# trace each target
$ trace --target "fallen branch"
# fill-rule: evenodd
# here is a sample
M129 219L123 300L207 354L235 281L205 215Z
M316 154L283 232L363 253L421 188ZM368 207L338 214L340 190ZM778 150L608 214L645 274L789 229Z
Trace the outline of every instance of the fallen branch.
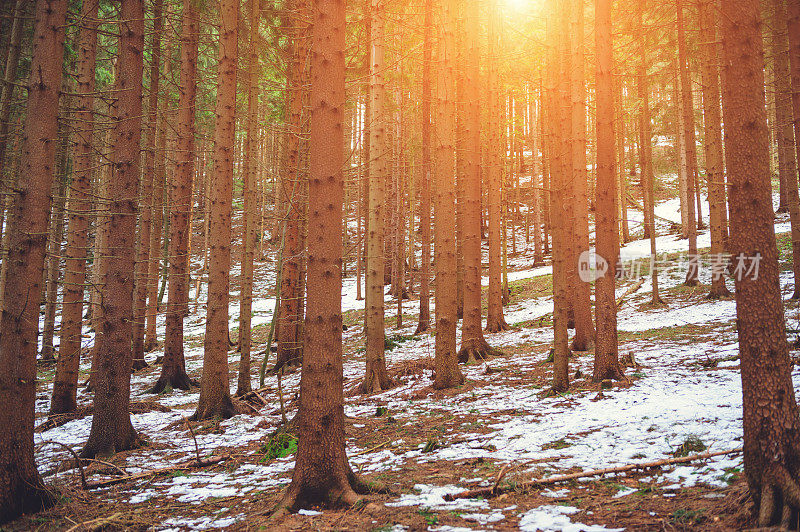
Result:
M626 290L616 301L617 308L619 308L627 297L639 290L646 280L643 278L637 282Z
M155 469L150 471L143 472L101 481L90 482L86 484L86 489L100 488L122 483L132 480L136 480L178 471L182 471L205 467L217 464L230 458L230 455L222 455L200 461L194 460L173 466Z
M685 463L707 459L713 457L739 453L743 452L741 448L725 451L709 452L683 457L664 459L656 461L632 464L610 468L592 470L531 480L515 486L500 487L496 484L489 488L482 488L446 495L444 499L450 501L465 498L471 498L492 496L518 488L539 487L582 478L654 468L668 465Z
M391 443L392 443L393 440L389 440L387 441L382 443L371 448L365 449L356 453L349 455L350 458L366 454L368 454L381 448Z
M55 445L67 450L74 458L80 474L80 479L82 487L85 491L87 488L87 483L84 471L79 457L73 449L67 445L56 441L48 440L44 440L38 444L36 448L37 450L47 444Z

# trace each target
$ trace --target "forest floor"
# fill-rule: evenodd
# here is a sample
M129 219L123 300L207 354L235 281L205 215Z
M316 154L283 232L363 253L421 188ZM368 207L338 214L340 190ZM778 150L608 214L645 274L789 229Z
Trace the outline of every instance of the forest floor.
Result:
M601 392L591 381L592 353L577 353L570 359L571 391L554 397L543 396L551 381L552 283L549 266L532 268L532 245L519 238L517 255L510 258L511 298L504 311L511 330L485 336L503 354L486 362L462 367L467 382L454 390L432 390L433 335L412 336L417 323L417 296L403 303L403 326L394 328L396 303L387 296L387 362L396 386L379 394L363 395L355 391L364 370L363 302L356 301L352 277L344 282L346 427L349 462L356 473L386 484L394 493L367 496L368 505L337 511L307 508L278 522L268 522L269 514L292 475L294 439L273 437L281 422L277 378L269 374L253 400L236 402L243 414L227 420L186 424L198 401L199 389L154 395L144 393L157 379L159 349L147 355L151 366L132 375L132 401L146 403L131 418L146 445L91 464L82 471L90 482L172 466L196 458L227 457L216 465L128 480L109 487L83 490L67 450L51 441L78 450L88 438L91 415L36 433L38 467L60 498L59 506L8 525L8 530L196 530L203 529L443 531L478 530L730 530L748 526L751 518L740 455L722 456L698 462L616 476L592 477L539 489L519 487L520 482L552 475L662 459L688 453L734 449L742 444L742 403L734 299L707 300L709 269L701 270L702 286L683 287L686 241L670 235L659 238L659 247L672 267L658 277L665 307L650 307L651 284L645 268L643 284L632 278L618 285L619 296L640 284L624 301L619 312L620 354L634 356L626 372L629 379ZM268 262L259 264L254 311L254 353L264 352L273 303L274 267ZM777 220L788 329L800 330L800 307L792 302L791 247L786 219ZM186 320L186 364L191 377L200 379L204 309L200 304ZM36 408L38 425L46 419L54 368L40 368ZM444 501L445 494L494 485L501 476L500 485L513 489L497 497ZM295 415L300 371L284 376L281 383L288 417ZM631 259L650 249L646 241L628 244L622 256ZM230 353L231 383L235 383L239 354ZM795 350L794 385L800 390L800 361ZM80 406L91 405L91 394L79 390ZM661 204L661 213L674 218L674 205ZM231 304L231 326L235 328L239 305ZM253 382L258 383L259 355L253 367ZM708 247L708 232L699 237L699 247ZM88 374L88 364L82 364L82 379Z

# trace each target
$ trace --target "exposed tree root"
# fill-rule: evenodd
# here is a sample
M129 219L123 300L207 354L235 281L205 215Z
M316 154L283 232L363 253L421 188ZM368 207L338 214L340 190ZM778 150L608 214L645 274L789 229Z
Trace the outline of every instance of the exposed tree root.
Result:
M709 293L706 297L706 299L711 300L717 300L721 299L730 298L732 295L731 291L728 289L726 285L723 284L719 287L712 287Z
M597 368L602 371L595 370L592 378L592 382L597 383L607 380L623 380L627 381L628 379L625 375L619 363L603 368Z
M394 493L384 485L376 481L364 481L348 469L345 478L338 482L334 482L325 491L320 491L319 487L303 486L303 482L292 482L280 501L275 507L269 520L272 523L280 520L299 509L307 506L320 504L325 507L330 508L350 507L365 504L364 495L379 493Z
M458 359L459 363L479 363L488 360L493 357L502 356L502 352L490 346L484 338L478 339L471 339L463 342L458 354Z
M149 366L146 361L142 358L140 359L133 359L132 364L131 371L134 372L138 371L142 369L148 368Z
M487 320L487 325L485 331L489 333L496 333L506 331L511 329L511 326L507 324L503 316L491 320Z
M770 471L764 475L761 490L758 517L758 523L760 527L780 526L784 530L796 530L800 529L798 521L800 514L800 487L786 468L776 463Z
M577 338L574 338L570 346L571 351L576 352L588 352L594 348L594 342L591 338L587 338L584 342L579 342Z
M145 392L149 394L159 394L176 389L187 391L194 387L199 386L199 382L191 379L185 371L181 369L180 371L167 375L163 373L152 387Z
M429 330L430 328L430 324L426 322L419 322L413 334L413 336L417 336Z
M95 432L90 432L89 439L80 453L80 458L88 458L92 459L100 456L104 457L113 455L119 452L140 448L146 444L146 440L141 437L135 430L131 424L128 431L127 429L124 434L117 433L111 434L107 432L99 432L97 436L93 438Z
M223 395L220 401L211 402L209 401L203 402L201 392L201 399L196 411L189 419L191 421L200 421L210 419L228 419L239 414L230 397L227 393Z
M58 499L54 493L48 489L37 475L35 481L24 480L22 485L19 489L15 490L13 499L7 498L4 493L0 501L4 504L0 504L0 524L6 523L24 514L35 513L55 505Z

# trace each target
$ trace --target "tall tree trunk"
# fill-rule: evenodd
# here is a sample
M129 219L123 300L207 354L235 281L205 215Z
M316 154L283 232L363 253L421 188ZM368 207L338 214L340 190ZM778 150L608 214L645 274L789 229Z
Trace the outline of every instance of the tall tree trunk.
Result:
M626 118L624 106L622 72L618 70L614 76L615 88L615 104L617 115L616 114L615 126L617 155L618 187L618 200L621 243L626 243L631 241L628 216L628 183L626 169L626 143L625 126Z
M800 299L800 200L798 196L798 166L795 150L795 137L792 116L792 86L787 23L788 15L785 0L773 0L772 35L772 47L775 78L775 94L777 119L776 128L779 157L786 172L786 195L791 225L794 284L795 288L792 299ZM800 113L796 116L800 121Z
M133 274L135 267L136 207L140 166L144 32L144 0L121 0L118 80L117 119L112 158L113 178L110 185L110 216L108 241L109 253L104 277L102 298L103 315L95 364L96 373L92 377L95 408L88 440L81 453L82 457L92 458L97 455L117 452L130 449L137 443L138 437L132 425L129 411L132 358Z
M567 264L569 260L568 239L569 216L566 209L565 192L571 172L571 153L568 142L570 135L572 120L570 109L569 76L569 0L560 0L553 8L553 22L547 22L547 38L551 52L547 57L548 83L548 96L549 146L552 150L551 189L550 201L551 215L554 222L552 226L553 248L553 274L554 308L553 320L554 334L553 360L554 364L552 389L557 392L565 391L569 388L568 360L570 353L568 342L568 324L570 272Z
M367 245L365 326L366 334L366 370L362 388L365 393L387 389L390 385L385 363L384 344L385 327L384 322L385 239L384 224L386 216L386 185L389 179L388 160L390 154L386 134L386 101L384 49L384 1L372 0L371 9L371 34L370 95L371 100L369 121L370 125L369 186L369 196Z
M231 227L233 160L235 141L236 83L237 79L236 64L238 53L238 28L239 0L220 0L220 35L214 154L211 193L211 221L210 230L212 237L208 292L207 317L200 396L196 412L192 416L193 421L214 418L229 418L237 413L230 396L228 366L229 331L228 327L229 281L231 258Z
M689 199L688 192L688 169L686 153L686 145L684 131L683 101L681 97L681 93L679 67L677 56L674 61L673 97L674 103L674 112L676 113L675 124L675 151L679 185L680 215L681 213L681 238L689 239L688 204Z
M311 106L311 153L309 177L308 274L308 302L303 369L301 374L298 419L298 448L292 481L278 507L294 511L308 504L322 503L328 506L357 503L364 486L357 481L348 464L345 445L342 348L341 278L343 175L344 162L342 123L345 94L345 5L337 0L313 0Z
M698 212L696 208L695 197L699 189L695 125L691 81L686 47L684 7L684 0L676 0L677 16L677 34L679 74L683 104L682 108L687 161L688 228L689 238L688 255L689 259L685 282L686 286L694 286L698 284L699 266L699 257L697 246Z
M731 295L725 284L724 269L727 262L723 256L725 249L725 232L723 212L726 208L725 191L724 159L722 142L720 96L716 34L716 24L714 18L714 0L699 0L699 15L701 28L705 39L709 41L701 43L702 62L704 123L705 127L705 154L710 213L711 238L712 282L709 298L716 298Z
M76 129L77 143L75 151L69 207L68 235L67 239L62 316L58 357L50 407L50 416L72 412L77 408L76 400L81 350L83 302L86 281L89 217L92 207L91 185L93 144L95 71L97 44L97 21L98 3L86 1L82 5L81 16L85 24L81 31L78 47L78 65L77 78L79 98L76 118L80 126Z
M8 238L4 232L5 228L6 212L9 208L6 190L8 184L5 177L6 171L6 151L10 140L8 135L12 101L15 85L25 18L25 8L26 2L22 0L16 0L12 14L13 18L7 53L5 57L4 82L0 91L0 242L6 242ZM2 303L2 290L0 290L0 306Z
M304 182L306 175L301 152L306 143L302 139L307 123L303 108L307 93L308 69L306 64L308 55L308 33L310 29L307 22L308 0L294 0L293 5L293 28L290 33L291 47L287 99L287 107L289 126L286 141L286 171L281 180L281 200L286 209L284 224L284 248L280 292L279 326L277 332L277 359L273 371L278 371L286 365L296 367L302 363L303 343L302 337L303 301L302 260L304 251L303 230L306 198Z
M651 298L651 304L656 305L662 304L659 293L657 268L654 267L657 250L654 217L654 177L652 153L652 130L649 99L650 95L648 72L649 64L645 39L646 35L643 16L646 0L637 3L637 16L639 24L638 53L639 57L637 89L640 106L639 125L639 140L641 180L643 189L643 195L650 199L642 203L646 206L644 213L646 232L650 240L651 262L651 281L652 285ZM694 222L692 218L690 225L694 228Z
M158 345L157 334L157 319L159 307L159 298L158 289L162 258L162 238L164 230L165 185L166 175L166 163L165 159L167 123L166 117L167 111L167 97L161 99L159 108L158 129L155 151L155 163L153 179L153 191L148 276L145 339L145 351L152 351ZM169 64L169 59L164 63Z
M421 116L422 121L421 158L420 203L421 256L419 306L419 318L415 335L428 330L430 326L430 281L431 259L431 109L431 77L433 5L433 0L425 0L423 26L423 58Z
M573 249L570 259L573 276L574 289L571 299L575 322L575 334L571 348L576 351L587 351L593 349L595 338L595 331L591 308L591 285L581 280L578 275L577 266L581 253L589 250L587 176L586 101L584 43L584 0L571 0L572 24L570 44L571 61L570 80L572 123L572 137L570 141L572 157L572 189L574 196L574 238L571 242Z
M487 332L498 332L510 329L503 316L502 301L502 288L501 267L502 253L501 249L502 219L501 215L502 173L500 126L500 107L499 77L497 63L499 59L498 8L493 5L489 7L488 22L488 43L487 88L489 113L488 132L488 148L485 152L487 163L486 169L489 216L489 274ZM535 234L539 236L538 225ZM540 250L540 241L536 248ZM534 189L533 194L539 194Z
M791 377L791 367L779 277L778 254L774 232L769 165L769 152L764 89L764 65L759 4L743 0L730 0L722 3L721 22L725 70L723 89L727 166L730 183L730 249L737 267L735 278L737 306L737 321L742 377L745 474L752 498L759 509L758 525L762 527L778 525L788 529L796 527L800 505L800 420Z
M790 79L791 101L793 112L794 137L798 166L800 166L800 0L787 0L788 12L786 19L786 31L789 41L788 52L790 67ZM795 279L795 290L791 299L800 299L800 282ZM797 270L800 259L793 257L793 267ZM793 253L795 248L795 241L793 237Z
M464 255L464 316L462 324L461 347L458 354L460 363L484 360L493 354L493 350L483 337L482 324L481 283L481 158L480 103L479 24L480 10L477 2L465 2L464 53L464 138L464 182L462 187L464 200L462 233L463 239L462 247ZM498 328L504 324L501 314L493 317Z
M189 245L191 234L192 188L195 166L195 126L199 21L195 0L184 0L181 36L181 82L179 94L175 171L170 182L170 210L168 254L169 260L168 293L164 355L160 374L150 393L162 393L166 388L189 390L193 384L185 370L183 321L188 314L189 273L188 269ZM209 315L212 301L209 292Z
M56 182L53 187L53 202L51 212L50 230L46 263L44 301L44 316L41 342L42 346L40 361L44 363L55 363L54 352L54 343L58 297L58 287L61 275L60 267L64 235L64 225L67 191L70 129L69 122L70 118L66 116L60 120L56 151L55 178ZM68 113L69 105L65 104L61 107L62 113ZM69 96L65 96L62 101L69 100Z
M136 279L133 328L133 369L140 369L147 366L144 360L147 295L149 283L152 222L155 201L153 193L154 183L157 178L156 169L156 153L161 57L161 35L163 31L163 0L153 0L153 33L151 49L150 83L148 101L148 117L145 150L145 170L141 177L140 204L140 221L137 246Z
M454 183L455 161L454 129L455 121L455 107L452 97L455 87L453 62L455 58L455 29L458 0L446 0L441 3L440 19L437 24L438 34L436 100L435 138L437 143L434 151L435 161L435 203L434 208L435 226L434 258L436 283L435 298L435 317L436 321L435 344L435 368L434 387L439 389L457 386L464 381L458 362L456 346L457 312L456 286L457 282L457 269L455 231L455 196Z
M255 252L256 209L257 205L256 188L256 159L258 134L257 129L259 89L259 78L260 74L257 41L259 37L260 15L259 0L250 0L250 24L248 70L248 94L247 135L244 162L244 213L243 248L241 272L239 335L240 361L239 367L236 396L243 395L251 391L250 362L252 338L251 323L253 288L253 271Z
M36 4L31 70L40 74L31 78L28 90L28 102L22 153L21 181L15 185L19 191L10 213L8 230L9 240L5 294L2 310L0 344L0 426L0 524L9 521L24 512L35 511L54 502L53 496L45 489L35 465L33 432L36 385L36 360L38 321L38 300L40 296L50 209L50 192L54 177L55 148L59 92L61 85L64 35L67 7L67 0L41 0Z
M615 156L613 57L612 26L612 0L595 0L595 41L597 61L596 70L596 103L597 113L596 128L597 150L596 221L596 246L598 266L605 260L607 267L604 271L598 267L599 275L596 281L595 302L597 333L594 363L593 380L597 382L607 379L620 379L623 375L618 360L617 307L615 295L615 277L617 270L619 243L619 227L616 219L617 181Z

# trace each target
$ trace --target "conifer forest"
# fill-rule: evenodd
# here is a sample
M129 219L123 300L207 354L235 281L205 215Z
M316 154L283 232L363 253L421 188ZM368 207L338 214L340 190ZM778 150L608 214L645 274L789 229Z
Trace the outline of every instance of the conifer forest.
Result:
M354 531L358 532L800 530L800 46L800 0L1 0L0 19L0 531Z

